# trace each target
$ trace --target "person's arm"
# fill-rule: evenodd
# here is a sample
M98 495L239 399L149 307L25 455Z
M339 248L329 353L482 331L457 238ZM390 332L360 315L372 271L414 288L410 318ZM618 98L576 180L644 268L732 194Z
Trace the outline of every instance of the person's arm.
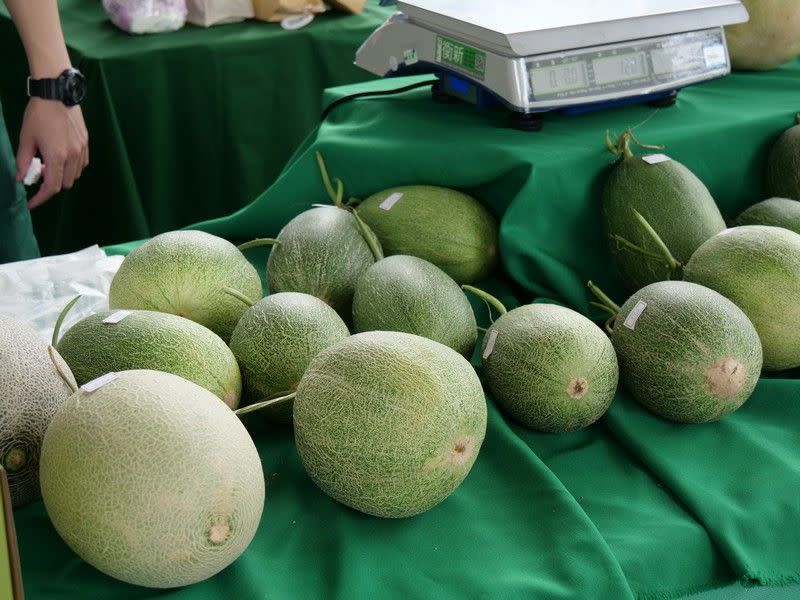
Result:
M44 162L44 182L38 192L29 202L29 207L33 208L41 204L63 188L71 188L73 184L89 161L88 136L81 111L78 106L68 107L59 101L31 98L25 111L17 156L17 180L22 181L33 158L38 150ZM31 77L35 79L54 78L71 66L61 28L56 0L5 0L26 52Z

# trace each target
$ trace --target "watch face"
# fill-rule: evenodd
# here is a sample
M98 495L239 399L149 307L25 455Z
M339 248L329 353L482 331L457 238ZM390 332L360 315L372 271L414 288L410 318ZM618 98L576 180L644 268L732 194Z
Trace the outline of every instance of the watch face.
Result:
M85 77L78 70L72 69L63 74L65 79L64 84L64 101L68 106L76 105L84 99L86 92L86 86Z

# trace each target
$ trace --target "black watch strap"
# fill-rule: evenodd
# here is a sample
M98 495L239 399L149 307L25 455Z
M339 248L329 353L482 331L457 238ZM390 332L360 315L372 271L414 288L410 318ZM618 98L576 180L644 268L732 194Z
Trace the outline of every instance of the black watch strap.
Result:
M61 82L57 79L33 79L29 77L27 81L27 88L28 96L33 96L51 100L61 100L63 93L61 89Z

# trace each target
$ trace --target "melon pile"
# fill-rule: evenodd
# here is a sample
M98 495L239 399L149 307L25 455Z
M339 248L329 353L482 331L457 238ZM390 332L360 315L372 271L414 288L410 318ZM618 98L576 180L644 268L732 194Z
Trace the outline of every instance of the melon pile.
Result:
M344 183L331 181L321 157L317 157L331 205L311 205L269 237L240 245L200 231L165 232L128 254L110 287L109 310L86 318L61 334L57 323L50 348L22 323L0 315L0 460L10 475L15 506L35 500L40 493L56 531L81 558L109 576L141 586L167 589L211 578L245 552L263 519L269 519L261 460L242 418L272 421L270 435L293 435L300 464L325 496L357 511L382 518L408 518L435 508L466 482L487 434L487 402L474 363L501 413L515 425L552 435L590 428L610 409L620 386L654 416L678 423L709 423L726 417L747 403L762 371L800 367L800 168L800 124L781 135L770 155L767 186L780 196L751 207L729 230L709 190L687 167L665 156L637 156L631 132L605 144L619 159L610 167L601 201L610 251L632 293L620 307L592 282L588 286L609 319L600 325L572 308L537 301L509 310L487 290L498 263L498 224L488 207L468 193L431 185L401 185L344 203ZM270 246L265 272L259 273L243 253L259 246Z

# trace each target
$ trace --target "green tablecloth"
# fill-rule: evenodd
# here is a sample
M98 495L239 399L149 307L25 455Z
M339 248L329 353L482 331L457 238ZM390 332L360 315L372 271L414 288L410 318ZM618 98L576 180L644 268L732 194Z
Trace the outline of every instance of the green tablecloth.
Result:
M793 372L762 379L746 406L719 423L697 426L674 425L645 413L621 390L607 416L586 431L557 436L529 432L507 421L489 398L489 424L485 444L471 474L453 496L430 512L410 520L394 521L369 518L336 504L317 489L303 472L289 431L265 427L257 414L246 417L262 456L269 487L263 522L252 546L233 566L205 583L165 594L171 598L544 598L575 599L674 598L713 589L717 598L800 598L800 383ZM636 133L643 142L666 144L668 153L690 167L707 183L727 218L762 197L761 174L768 146L800 108L800 61L772 73L736 75L684 91L675 107L658 111L638 106L575 117L549 117L542 133L530 134L507 130L503 112L485 112L469 106L433 104L423 91L392 98L361 100L339 107L303 146L273 186L240 213L198 227L236 241L275 234L293 215L326 198L313 155L323 151L332 175L344 179L351 195L362 196L396 184L421 183L450 185L476 194L501 220L502 273L482 284L511 305L537 298L555 299L587 312L586 280L592 277L620 301L625 296L599 227L601 183L611 158L603 146L603 132L641 124ZM116 583L80 561L59 541L40 504L17 512L25 584L31 598L153 598L160 594ZM381 82L329 91L327 100L352 92L400 83ZM260 269L265 267L266 250L249 253ZM773 586L751 594L743 586ZM130 245L109 250L127 252Z
M292 32L282 30L279 25L254 21L205 29L188 25L178 32L136 37L117 30L107 19L99 0L61 0L59 4L66 38L74 64L88 76L89 86L84 112L90 134L91 166L74 188L34 212L34 225L44 254L80 249L94 243L117 243L149 236L238 210L271 184L295 149L318 122L323 88L366 80L370 75L352 64L357 47L391 12L371 0L360 17L333 12L319 17L307 28ZM23 89L28 66L4 4L0 1L0 88L10 132L16 138L26 97Z

